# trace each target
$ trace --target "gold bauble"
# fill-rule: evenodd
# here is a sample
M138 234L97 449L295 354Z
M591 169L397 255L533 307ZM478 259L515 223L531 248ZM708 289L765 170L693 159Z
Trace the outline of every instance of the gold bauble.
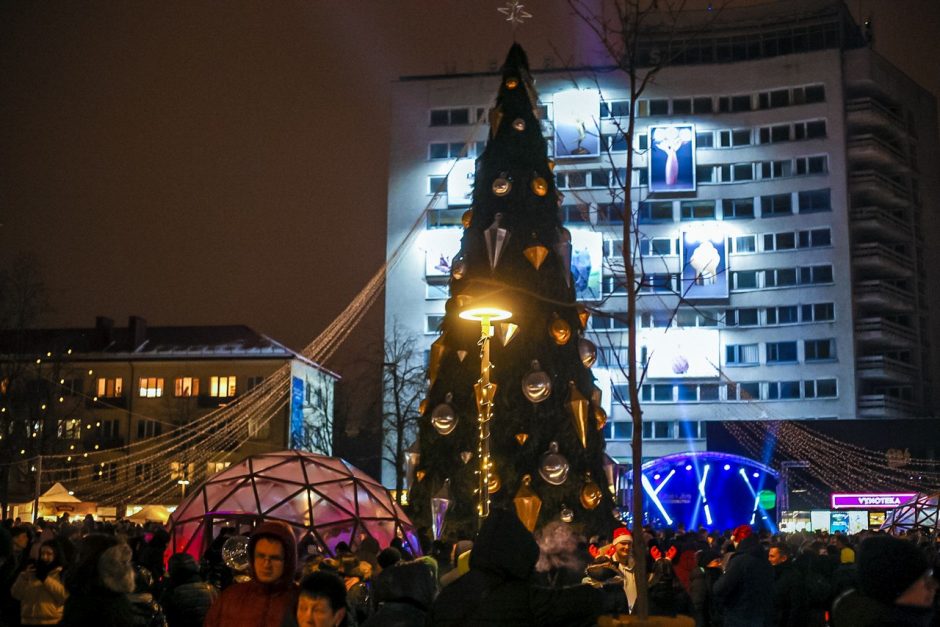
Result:
M512 186L510 181L506 178L501 176L495 179L492 184L492 190L495 195L501 197L507 195L510 191Z
M464 228L468 228L471 226L473 214L473 209L468 209L462 214L461 221Z
M519 82L517 78L513 77L508 77L505 81L505 85L509 90L513 90L518 86Z
M524 131L526 126L525 120L521 118L517 118L513 121L512 125L514 129L520 132Z
M565 345L570 340L571 334L571 328L567 321L557 317L550 323L550 334L557 345Z
M608 420L608 416L606 412L603 408L599 406L595 406L593 414L596 424L597 430L602 430L605 426Z
M422 470L418 470L416 473L416 477L418 482L422 481L426 475L426 471Z
M599 486L591 478L590 473L586 473L585 478L585 482L580 492L580 501L583 507L588 510L594 510L601 502L603 494Z
M548 248L538 243L530 245L523 250L525 256L530 263L537 270L539 270L549 252Z
M528 439L529 435L530 434L522 432L517 434L516 433L515 438L520 446L524 445Z
M501 481L499 477L495 472L491 471L489 474L488 491L490 494L494 494L498 492L501 488Z
M544 178L540 177L535 177L531 182L531 188L533 193L539 197L543 197L547 195L548 189L548 183Z

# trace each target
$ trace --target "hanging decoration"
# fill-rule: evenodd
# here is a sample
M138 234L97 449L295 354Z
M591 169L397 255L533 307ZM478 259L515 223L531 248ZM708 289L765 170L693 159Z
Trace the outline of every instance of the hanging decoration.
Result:
M559 451L557 442L552 441L549 445L549 450L543 454L540 460L539 473L543 480L552 485L558 486L564 484L568 475L570 466L568 461Z
M490 494L496 493L500 490L502 486L501 481L497 473L491 470L488 485L488 490Z
M507 195L511 190L512 185L509 179L504 176L500 176L493 181L492 190L495 195L501 197Z
M506 346L515 338L519 328L517 324L509 322L500 322L495 325L495 335L500 341L502 346Z
M462 214L461 219L462 226L466 229L470 227L472 223L473 213L473 208L468 209Z
M501 226L503 214L498 212L494 217L493 224L488 227L484 232L491 269L494 269L498 263L510 236L509 230Z
M569 384L569 395L567 405L573 421L576 430L583 447L587 447L588 418L589 402L580 391L572 380Z
M526 474L523 478L522 484L518 490L513 500L519 519L530 532L534 531L537 522L540 509L541 509L542 501L530 486L532 477Z
M526 441L528 440L529 434L524 432L515 434L515 438L518 444L521 446L525 445Z
M538 176L538 177L533 178L530 185L533 193L537 196L542 197L546 196L548 192L549 187L547 182L543 177Z
M417 440L405 451L405 484L409 490L413 487L415 475L415 471L420 461L419 443Z
M560 520L565 523L569 523L573 522L574 518L574 511L563 503L560 512Z
M605 475L610 491L613 495L617 495L617 464L613 458L605 454L605 459L603 467Z
M578 343L579 356L583 365L588 368L592 367L596 363L597 357L597 348L592 341L580 336Z
M417 470L415 475L417 480L417 482L422 482L426 475L426 470Z
M598 431L602 430L605 426L608 420L608 416L606 411L599 405L594 405L593 415L596 425Z
M580 491L580 501L583 507L588 510L593 510L601 503L603 495L602 491L597 484L591 477L590 472L585 473L585 482Z
M557 345L564 345L571 339L571 328L567 321L559 317L555 317L550 324L549 333Z
M526 258L536 270L540 269L549 252L548 248L542 245L536 240L525 248L523 252Z
M471 451L464 451L460 453L460 455L461 459L464 464L466 464L471 460L473 455Z
M426 397L420 401L418 409L418 413L423 416L426 412L429 400Z
M433 386L437 378L443 356L446 352L445 339L446 334L442 333L431 345L429 351L429 361L428 370L429 388Z
M457 356L459 361L462 363L469 352L461 349L456 351Z
M467 266L466 262L462 254L458 254L453 260L451 266L451 275L453 279L458 281L463 279L466 274Z
M590 317L590 312L584 304L580 303L577 306L577 314L580 321L582 330L586 330L587 328Z
M451 406L453 395L449 391L445 396L445 400L441 403L432 411L431 424L440 435L446 436L453 432L457 424L457 416L452 404Z
M521 132L525 130L526 125L525 121L521 118L516 118L512 124L513 127L516 131Z
M431 499L432 530L434 539L439 540L443 531L446 514L451 504L450 485L450 479L446 479L440 489Z
M517 88L519 83L518 79L514 77L508 77L505 81L506 88L510 90L513 90Z
M522 378L522 391L527 400L533 403L537 404L546 400L550 397L552 390L551 378L541 367L537 359L531 362L531 370Z
M490 126L490 138L492 139L497 135L503 116L502 108L497 106L490 109L488 119Z

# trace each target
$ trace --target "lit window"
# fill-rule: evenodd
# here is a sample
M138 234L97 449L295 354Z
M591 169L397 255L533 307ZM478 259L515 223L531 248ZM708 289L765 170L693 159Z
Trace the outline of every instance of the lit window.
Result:
M226 469L230 466L230 462L226 461L221 462L207 462L207 477L215 474L221 472Z
M234 397L236 394L236 376L212 376L210 379L210 397L223 398Z
M115 398L123 396L123 379L119 377L117 378L99 378L97 381L97 396L101 398Z
M81 420L72 418L73 419L61 419L57 421L57 436L61 439L70 439L68 440L80 439L81 435Z
M164 379L155 377L141 377L139 380L139 396L143 398L154 398L163 397Z
M194 377L178 377L175 379L174 390L175 397L184 397L199 396L199 379Z

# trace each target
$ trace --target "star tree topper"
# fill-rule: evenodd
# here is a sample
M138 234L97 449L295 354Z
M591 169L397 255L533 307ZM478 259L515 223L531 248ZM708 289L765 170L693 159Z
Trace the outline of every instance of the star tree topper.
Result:
M532 17L533 15L524 10L524 5L515 0L506 3L505 7L496 9L501 13L506 16L506 20L512 23L514 29L521 24L527 19Z

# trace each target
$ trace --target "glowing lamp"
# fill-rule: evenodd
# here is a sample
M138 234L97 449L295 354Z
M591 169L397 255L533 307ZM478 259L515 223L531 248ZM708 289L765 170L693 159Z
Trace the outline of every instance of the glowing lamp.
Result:
M730 466L729 464L725 464L723 467L723 468L725 471L730 470Z
M510 311L496 307L472 307L462 311L458 314L461 319L475 321L483 323L504 320L511 318L512 314Z
M692 469L692 465L686 465L685 468L686 471L691 471Z

